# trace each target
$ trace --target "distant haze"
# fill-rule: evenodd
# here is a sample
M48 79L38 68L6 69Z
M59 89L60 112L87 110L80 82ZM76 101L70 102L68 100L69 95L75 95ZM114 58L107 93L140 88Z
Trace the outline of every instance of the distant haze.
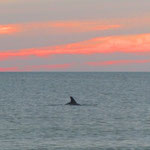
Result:
M117 0L0 0L0 72L11 71L150 71L150 1L146 0L127 0L123 1Z

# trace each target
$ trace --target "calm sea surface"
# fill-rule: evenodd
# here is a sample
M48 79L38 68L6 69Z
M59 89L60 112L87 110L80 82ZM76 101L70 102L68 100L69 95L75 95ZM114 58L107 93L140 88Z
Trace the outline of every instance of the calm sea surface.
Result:
M0 150L150 150L150 73L0 73ZM73 96L81 106L70 106L64 104L69 102L69 96Z

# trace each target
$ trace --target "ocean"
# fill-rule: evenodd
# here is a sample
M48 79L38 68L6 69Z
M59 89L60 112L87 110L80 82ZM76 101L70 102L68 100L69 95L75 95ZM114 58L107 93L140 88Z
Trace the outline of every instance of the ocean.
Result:
M0 73L0 150L150 150L150 73L106 72L58 72L43 72L25 73ZM73 96L74 98L81 106L69 106L64 104L70 101L70 96Z

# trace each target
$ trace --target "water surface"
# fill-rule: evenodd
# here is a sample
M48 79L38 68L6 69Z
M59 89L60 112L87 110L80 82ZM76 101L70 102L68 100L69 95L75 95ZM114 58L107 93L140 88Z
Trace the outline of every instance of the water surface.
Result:
M150 73L0 73L0 149L5 150L150 150ZM73 96L82 106L71 106L63 105L69 101L69 96Z

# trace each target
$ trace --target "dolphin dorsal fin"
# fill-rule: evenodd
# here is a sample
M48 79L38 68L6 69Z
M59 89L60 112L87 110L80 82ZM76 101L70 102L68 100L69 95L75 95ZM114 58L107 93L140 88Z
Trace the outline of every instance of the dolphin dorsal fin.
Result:
M65 105L79 105L81 104L78 104L72 96L70 96L70 102Z
M77 103L74 98L70 96L71 101L69 102L72 104L77 104Z

